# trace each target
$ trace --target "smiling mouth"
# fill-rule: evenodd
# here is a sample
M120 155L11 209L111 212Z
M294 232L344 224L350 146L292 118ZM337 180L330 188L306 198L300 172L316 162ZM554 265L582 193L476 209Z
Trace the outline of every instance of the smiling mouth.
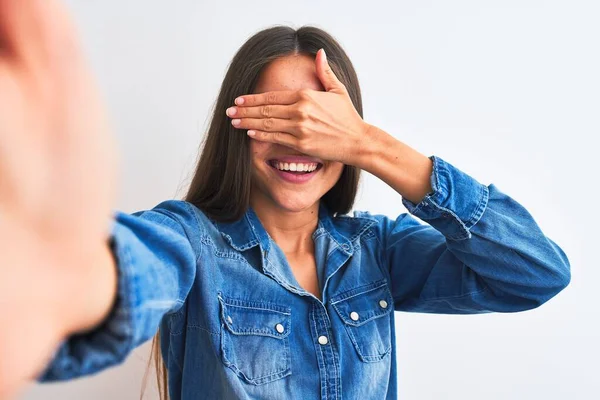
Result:
M281 162L276 160L270 160L266 163L277 171L295 175L306 175L315 173L320 170L323 166L323 164L318 162L296 163Z

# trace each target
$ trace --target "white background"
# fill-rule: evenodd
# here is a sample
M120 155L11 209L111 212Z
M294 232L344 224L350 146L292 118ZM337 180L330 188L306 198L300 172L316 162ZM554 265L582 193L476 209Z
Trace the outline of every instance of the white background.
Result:
M599 245L597 137L600 132L600 8L595 1L321 1L247 1L69 0L69 4L80 29L82 40L107 102L123 157L118 208L129 212L152 207L162 200L183 197L212 106L227 66L234 53L251 34L274 24L314 24L333 34L344 45L358 72L364 96L365 118L426 155L437 154L485 184L493 183L527 207L543 230L566 251L572 266L572 284L541 308L523 313L476 316L397 315L399 390L400 399L599 399L600 391L598 359L600 355ZM31 387L21 399L138 399L149 348L147 344L136 351L124 365L95 376L68 383ZM394 216L405 211L397 194L377 178L365 174L356 208ZM147 399L157 398L152 389Z

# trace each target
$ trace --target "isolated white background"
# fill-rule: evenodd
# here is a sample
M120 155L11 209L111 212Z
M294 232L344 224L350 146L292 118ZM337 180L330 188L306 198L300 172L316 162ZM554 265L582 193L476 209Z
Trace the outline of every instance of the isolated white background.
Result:
M399 313L398 318L399 398L406 400L437 399L600 399L599 367L600 349L600 300L598 189L597 144L600 131L600 8L595 1L506 1L245 1L72 0L67 1L79 26L82 40L107 102L123 155L118 208L130 212L152 207L162 200L183 196L211 108L231 57L250 35L273 24L314 24L330 32L342 43L356 67L362 86L366 119L425 154L440 156L485 184L493 183L521 203L533 214L543 231L566 251L572 265L572 283L566 290L537 310L510 315L444 316ZM146 344L133 353L124 365L93 377L64 384L33 386L21 397L26 400L77 399L138 399L149 348ZM365 174L356 208L394 215L405 212L398 195L378 179ZM157 398L152 389L147 398Z

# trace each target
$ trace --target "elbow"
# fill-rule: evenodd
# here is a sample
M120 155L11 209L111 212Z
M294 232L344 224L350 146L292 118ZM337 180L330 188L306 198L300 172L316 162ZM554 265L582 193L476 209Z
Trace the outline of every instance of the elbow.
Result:
M537 308L557 295L569 285L571 280L571 272L569 263L566 261L554 266L549 271L543 278L540 278L540 283L537 288L533 290L533 295L535 306L532 308Z
M568 286L571 280L571 271L569 262L566 256L550 261L520 263L517 268L522 272L518 279L500 281L486 280L486 290L481 293L487 294L490 303L484 306L488 311L503 312L519 312L536 309L554 297Z
M551 271L549 280L552 284L553 291L551 297L555 296L569 285L571 281L571 270L570 263L567 256L561 248L555 245L557 251L558 259L554 262L552 267L549 270Z
M549 289L549 294L548 299L549 299L555 296L569 285L571 281L571 269L569 260L565 252L555 243L550 240L555 257L552 257L553 261L547 265L545 269L548 271L547 276L547 286Z
M510 312L518 312L536 309L554 297L569 285L571 278L570 269L568 263L565 265L560 265L560 268L553 268L543 274L539 274L533 279L519 285L510 288L506 287L495 293L497 303L499 307L491 311Z
M561 264L556 270L554 277L554 292L552 293L552 297L559 293L569 285L571 281L571 271L569 262L565 257L565 262L561 263Z
M566 255L562 249L554 244L551 252L546 251L545 253L552 255L543 259L538 259L536 263L530 264L530 271L536 271L530 275L528 280L529 292L525 296L529 301L531 308L537 308L551 299L566 288L571 283L571 272L570 263Z

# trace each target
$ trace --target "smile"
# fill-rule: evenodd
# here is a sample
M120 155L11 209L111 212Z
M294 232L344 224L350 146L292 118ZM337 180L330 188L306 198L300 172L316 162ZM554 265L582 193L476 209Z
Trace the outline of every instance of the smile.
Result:
M266 163L271 167L278 177L288 182L295 183L305 183L314 177L318 173L324 164L317 162L287 162L276 160L270 160Z

